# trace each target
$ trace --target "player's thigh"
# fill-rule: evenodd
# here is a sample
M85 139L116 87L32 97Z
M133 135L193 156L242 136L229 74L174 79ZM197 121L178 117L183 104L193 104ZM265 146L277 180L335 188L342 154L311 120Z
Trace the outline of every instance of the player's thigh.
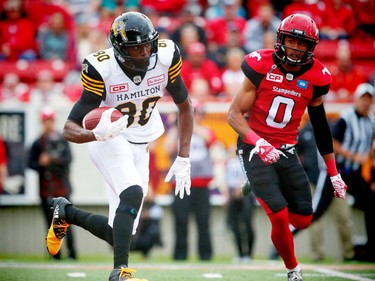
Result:
M254 157L249 161L244 161L244 166L248 177L251 184L251 187L257 199L265 210L267 214L276 212L282 209L287 206L287 202L284 197L281 191L280 187L280 183L277 172L273 165L265 165L259 157Z
M143 190L144 196L146 196L148 191L149 175L149 151L148 144L129 144L132 148L134 155L134 161L136 169L140 177L141 181L141 186Z
M133 150L128 141L121 136L105 141L98 141L89 143L89 150L90 156L93 162L107 182L109 186L118 197L124 189L130 186L135 185L143 186L142 178L135 164L135 158Z
M279 176L281 183L282 192L287 201L289 211L295 213L303 215L308 215L312 214L312 199L310 185L307 176L303 167L296 154L289 154L287 158L280 159L280 163Z

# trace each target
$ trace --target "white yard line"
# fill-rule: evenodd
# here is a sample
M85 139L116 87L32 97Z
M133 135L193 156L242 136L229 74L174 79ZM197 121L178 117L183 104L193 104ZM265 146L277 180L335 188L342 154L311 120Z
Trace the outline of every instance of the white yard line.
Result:
M371 281L375 280L375 279L372 279L364 277L359 276L354 274L346 273L338 271L325 268L314 268L313 270L317 272L321 273L335 277L339 277L344 278L349 280L364 281Z

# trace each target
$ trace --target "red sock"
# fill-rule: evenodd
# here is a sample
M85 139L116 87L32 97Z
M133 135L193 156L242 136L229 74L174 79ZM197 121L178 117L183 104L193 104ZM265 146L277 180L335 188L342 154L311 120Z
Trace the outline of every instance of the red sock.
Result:
M287 269L291 269L295 268L298 264L295 256L294 249L294 245L293 236L289 228L289 223L288 210L285 206L285 208L275 213L268 214L272 227L271 234L271 238L275 247L282 258Z
M289 219L291 224L297 229L304 229L308 227L311 223L312 219L312 214L310 215L301 215L293 213L289 213Z

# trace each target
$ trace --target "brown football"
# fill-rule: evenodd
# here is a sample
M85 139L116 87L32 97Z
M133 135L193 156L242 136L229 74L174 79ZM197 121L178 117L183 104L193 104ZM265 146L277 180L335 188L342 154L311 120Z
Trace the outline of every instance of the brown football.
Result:
M86 129L91 130L95 128L99 122L104 111L110 108L111 107L105 106L103 107L99 107L92 110L86 114L82 122L82 127ZM113 122L117 120L123 116L123 115L119 110L115 109L112 113L111 117L111 121Z

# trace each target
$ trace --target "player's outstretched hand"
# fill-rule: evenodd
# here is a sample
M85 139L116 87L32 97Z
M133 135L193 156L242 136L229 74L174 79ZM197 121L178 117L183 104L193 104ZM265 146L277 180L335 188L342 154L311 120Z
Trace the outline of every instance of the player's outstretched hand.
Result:
M265 139L261 138L256 143L256 145L250 154L249 160L251 159L254 153L258 153L258 154L262 161L266 164L271 164L277 162L281 155L285 157L287 157L283 152L277 149L267 141Z
M107 110L103 112L100 120L98 124L93 130L93 132L95 136L98 141L103 141L117 136L123 132L127 127L128 121L128 115L125 115L112 123L111 118L112 112L116 109L112 108L111 108Z
M335 197L339 198L344 199L346 194L347 186L343 180L342 179L340 174L338 174L335 176L330 177L330 179L334 189L334 193Z
M184 195L190 195L191 180L190 173L190 166L191 168L190 160L189 158L181 157L177 156L168 173L165 178L165 182L169 182L174 174L176 182L175 192L175 196L179 195L180 198L183 199Z

